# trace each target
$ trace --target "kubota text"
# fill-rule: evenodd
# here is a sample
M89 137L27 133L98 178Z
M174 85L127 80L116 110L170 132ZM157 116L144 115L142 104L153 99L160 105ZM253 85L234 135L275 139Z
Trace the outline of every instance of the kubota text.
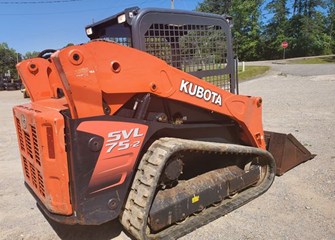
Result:
M207 102L211 101L210 102L217 105L222 106L222 98L220 94L210 90L211 89L205 89L201 86L199 86L193 83L182 79L180 87L180 91L190 95L198 98L203 99Z

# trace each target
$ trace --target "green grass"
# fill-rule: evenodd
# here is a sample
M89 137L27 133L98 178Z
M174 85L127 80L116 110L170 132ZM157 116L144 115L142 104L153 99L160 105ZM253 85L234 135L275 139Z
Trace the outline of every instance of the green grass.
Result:
M243 81L251 79L256 77L262 75L270 69L270 67L268 66L246 66L244 72L241 71L242 69L240 66L239 69L238 77L239 81Z
M295 64L327 64L331 63L335 64L335 56L331 56L327 57L322 57L310 58L306 58L294 60L288 60L288 63Z
M246 71L242 72L242 67L239 67L239 71L238 76L239 81L243 81L251 79L262 75L270 69L270 67L268 66L245 66L245 70ZM202 79L215 85L217 81L221 81L220 76L207 76L209 77L205 77ZM217 65L209 67L205 65L201 67L201 70L208 70L223 69L225 66L222 64L217 64ZM194 67L194 65L192 69L192 66L188 66L185 68L183 68L183 71L195 71L200 68L199 67L199 66Z

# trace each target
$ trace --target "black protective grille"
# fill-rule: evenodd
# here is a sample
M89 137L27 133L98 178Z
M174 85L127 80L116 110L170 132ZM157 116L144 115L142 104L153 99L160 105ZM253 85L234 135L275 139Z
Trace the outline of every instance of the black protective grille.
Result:
M132 42L130 37L105 37L107 38L103 38L101 39L117 43L124 46L132 47Z
M228 74L223 74L219 75L214 75L202 78L204 79L204 80L222 88L228 91L230 90L230 78Z
M232 93L238 94L234 54L232 50L231 26L230 17L226 15L220 15L190 11L149 8L140 10L137 6L132 8L128 8L121 12L103 20L92 24L86 27L86 33L91 40L98 39L113 41L117 43L144 51L165 61L172 66L211 83Z
M220 26L206 25L183 25L161 24L152 24L148 31L145 34L145 51L165 61L169 64L184 71L198 76L200 71L203 79L226 90L230 91L230 78L228 74L223 74L222 71L226 66L227 60L227 40L223 30Z

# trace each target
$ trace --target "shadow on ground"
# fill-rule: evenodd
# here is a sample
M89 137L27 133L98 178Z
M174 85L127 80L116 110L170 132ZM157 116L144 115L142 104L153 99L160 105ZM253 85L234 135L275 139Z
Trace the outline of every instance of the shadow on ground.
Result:
M112 221L110 221L101 225L94 226L94 225L87 226L81 225L75 224L77 225L69 225L60 223L53 220L49 218L37 204L37 206L40 211L44 216L49 223L60 239L65 240L107 240L115 238L119 236L123 230L123 227L117 219ZM126 233L125 233L129 239L135 239Z

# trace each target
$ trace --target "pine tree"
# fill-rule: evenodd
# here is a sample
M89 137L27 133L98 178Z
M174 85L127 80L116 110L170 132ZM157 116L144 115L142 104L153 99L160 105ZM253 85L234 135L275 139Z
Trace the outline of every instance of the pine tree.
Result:
M267 4L266 8L269 12L273 14L272 18L266 26L264 32L263 37L265 44L265 57L268 59L276 59L281 58L283 49L282 50L281 44L284 40L290 42L286 35L287 23L287 16L289 13L288 9L286 6L287 0L273 0Z
M213 13L222 15L223 14L229 14L231 9L231 0L224 1L220 0L206 0L203 2L198 4L196 11L204 12L209 13Z
M263 1L261 0L244 1L242 0L234 0L232 3L232 14L234 24L233 31L234 41L236 49L236 52L240 60L258 60L262 58L262 53L260 52L261 46L261 41L260 34L261 36L260 17L261 16L260 9L261 5Z
M266 1L260 0L250 0L246 1L242 0L227 1L221 0L205 0L199 4L197 10L200 11L221 14L227 13L232 16L234 25L232 30L234 39L235 50L240 60L277 59L282 57L282 52L281 43L286 40L289 44L288 50L286 48L287 57L317 55L335 53L335 0L296 0L292 1L284 0L270 0ZM265 8L273 15L266 25L262 29L260 12L261 6L265 2ZM289 10L293 12L289 19ZM289 4L293 2L293 6Z
M324 6L324 0L300 0L296 2L294 6L297 8L289 22L288 33L291 40L291 56L306 56L326 54L330 53L329 37L326 33L325 24L325 17L319 9Z
M15 50L9 47L7 43L0 43L0 77L3 77L9 70L12 78L17 78L17 72L15 66L19 57L20 57L16 52Z
M329 47L331 52L334 53L335 53L335 0L328 0L326 3L327 9L326 28L326 32L328 33L329 41Z
M260 31L261 33L260 24L260 7L263 1L264 0L251 0L247 1L241 0L228 1L222 0L206 0L199 4L196 10L198 11L209 12L219 14L228 14L232 16L234 25L232 31L234 39L234 44L236 51L236 53L241 60L257 60L261 58L260 51Z

